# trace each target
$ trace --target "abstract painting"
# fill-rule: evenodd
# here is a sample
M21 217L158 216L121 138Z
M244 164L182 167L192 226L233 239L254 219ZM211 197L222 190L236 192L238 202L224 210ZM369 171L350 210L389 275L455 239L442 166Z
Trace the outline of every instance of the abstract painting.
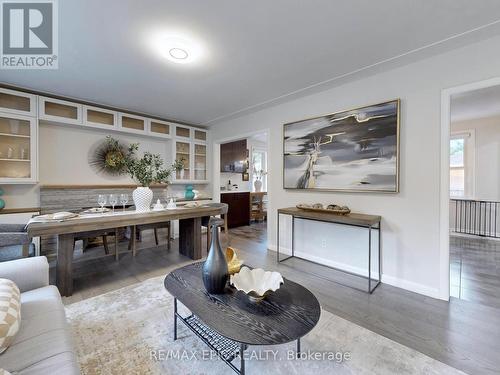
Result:
M399 115L400 99L290 123L284 125L284 166L283 183L285 189L315 189L369 192L399 192Z

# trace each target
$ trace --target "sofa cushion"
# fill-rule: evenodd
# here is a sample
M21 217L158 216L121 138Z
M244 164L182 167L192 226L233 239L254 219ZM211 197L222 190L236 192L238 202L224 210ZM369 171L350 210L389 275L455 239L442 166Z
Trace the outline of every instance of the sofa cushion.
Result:
M79 371L74 351L70 332L66 320L64 308L58 291L55 286L48 286L21 293L21 304L22 318L21 329L9 348L0 357L0 367L14 373L27 374L79 374Z
M0 353L3 353L13 341L20 328L21 320L21 306L20 293L19 289L13 281L6 279L0 279Z

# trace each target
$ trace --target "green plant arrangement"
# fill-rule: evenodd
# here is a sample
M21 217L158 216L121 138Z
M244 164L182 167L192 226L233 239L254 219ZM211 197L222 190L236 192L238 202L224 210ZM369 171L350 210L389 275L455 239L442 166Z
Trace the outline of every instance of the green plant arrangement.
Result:
M168 168L164 168L164 162L159 154L153 154L149 152L145 152L142 157L138 158L137 156L138 144L134 143L129 145L125 160L126 170L131 178L143 187L148 187L152 184L156 183L169 184L172 173L182 169L183 165L183 161L177 160Z
M89 164L96 169L98 173L104 173L114 175L120 175L124 173L126 169L127 148L118 141L110 136L107 136L105 141L98 147L94 154L90 157Z

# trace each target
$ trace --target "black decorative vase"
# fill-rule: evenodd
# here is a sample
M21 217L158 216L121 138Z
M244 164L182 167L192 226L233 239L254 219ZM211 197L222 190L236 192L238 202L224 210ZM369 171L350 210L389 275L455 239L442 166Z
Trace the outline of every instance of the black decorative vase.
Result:
M227 263L225 255L222 250L220 242L218 228L224 224L223 220L216 218L212 218L209 223L209 228L211 228L211 243L208 255L202 269L202 276L205 288L210 294L220 294L224 292L229 276Z

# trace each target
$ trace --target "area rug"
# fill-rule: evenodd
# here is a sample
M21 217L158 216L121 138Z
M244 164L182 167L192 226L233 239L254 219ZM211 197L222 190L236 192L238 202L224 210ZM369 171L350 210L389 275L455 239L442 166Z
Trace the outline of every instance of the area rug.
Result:
M66 306L67 315L73 332L79 363L83 374L234 374L232 370L208 350L204 343L180 322L178 340L173 341L173 299L163 287L163 277L157 277L137 284ZM418 352L343 319L322 309L320 322L302 341L302 357L293 357L295 343L266 347L250 347L247 353L246 374L384 374L464 374L455 369ZM239 359L234 361L239 366Z

